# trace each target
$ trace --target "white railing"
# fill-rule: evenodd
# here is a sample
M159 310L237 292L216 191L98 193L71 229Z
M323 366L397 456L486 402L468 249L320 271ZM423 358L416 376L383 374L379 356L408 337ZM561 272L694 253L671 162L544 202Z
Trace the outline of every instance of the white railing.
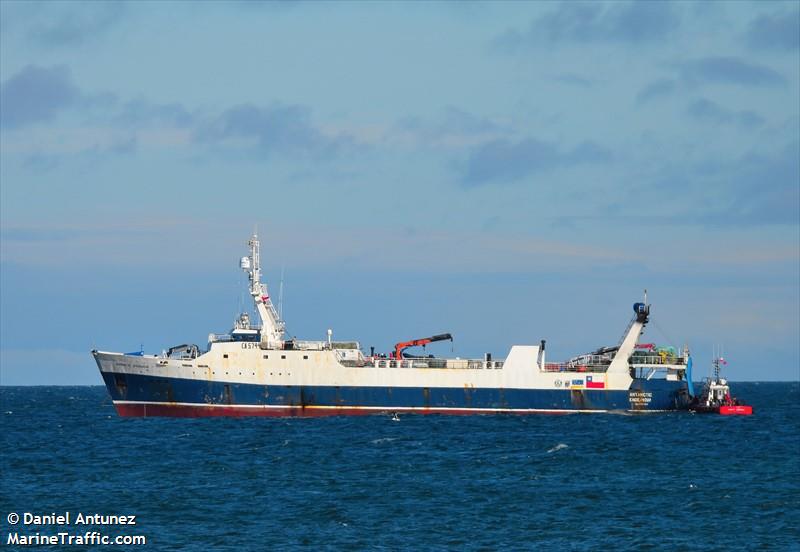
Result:
M608 363L602 364L589 364L561 363L545 363L544 370L546 372L606 372L609 365Z
M687 363L688 357L666 354L660 355L657 354L653 355L634 355L629 358L629 364L634 365L684 365Z
M367 358L362 362L343 360L338 361L345 366L362 366L382 368L416 368L429 369L433 368L444 369L500 369L504 366L504 361L488 361L476 359L453 359L431 358L409 359Z

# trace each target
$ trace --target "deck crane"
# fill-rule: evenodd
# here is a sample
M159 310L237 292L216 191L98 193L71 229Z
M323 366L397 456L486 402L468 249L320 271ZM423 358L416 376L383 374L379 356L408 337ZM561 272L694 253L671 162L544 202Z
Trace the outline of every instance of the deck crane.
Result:
M398 343L395 345L394 358L399 359L403 359L403 351L409 347L418 346L424 346L430 343L435 342L448 340L453 341L453 336L449 333L445 333L425 338L421 338Z

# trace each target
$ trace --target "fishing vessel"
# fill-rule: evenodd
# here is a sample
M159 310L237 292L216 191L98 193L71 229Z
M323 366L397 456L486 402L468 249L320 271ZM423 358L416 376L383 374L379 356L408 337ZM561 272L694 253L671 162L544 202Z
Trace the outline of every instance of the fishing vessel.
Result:
M156 354L91 351L117 411L120 416L309 416L408 412L454 414L610 412L656 412L688 409L692 396L691 372L692 360L688 350L637 343L649 321L650 307L646 300L633 304L633 315L618 344L574 357L564 362L547 362L544 339L534 345L513 345L502 360L489 355L472 359L411 356L406 349L451 338L449 334L399 342L389 353L364 352L357 341L334 340L330 329L323 340L286 339L285 325L261 279L260 242L255 233L248 242L250 254L240 259L240 268L246 272L257 321L247 313L240 314L229 333L209 335L206 347L186 343Z

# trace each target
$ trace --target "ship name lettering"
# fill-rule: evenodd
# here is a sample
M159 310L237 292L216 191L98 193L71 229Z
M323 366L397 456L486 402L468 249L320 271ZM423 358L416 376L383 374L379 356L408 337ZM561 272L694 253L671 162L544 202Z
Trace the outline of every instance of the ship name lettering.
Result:
M652 392L632 391L629 394L629 400L631 404L643 404L645 405L650 403L652 399Z
M258 347L257 343L251 342L243 342L242 345L242 349L253 349Z

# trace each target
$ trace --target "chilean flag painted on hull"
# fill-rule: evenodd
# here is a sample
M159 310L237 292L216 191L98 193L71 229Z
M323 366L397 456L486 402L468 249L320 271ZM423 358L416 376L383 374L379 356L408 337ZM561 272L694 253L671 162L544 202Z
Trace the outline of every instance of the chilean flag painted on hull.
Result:
M605 389L605 383L601 377L588 375L586 378L586 387L592 389Z

